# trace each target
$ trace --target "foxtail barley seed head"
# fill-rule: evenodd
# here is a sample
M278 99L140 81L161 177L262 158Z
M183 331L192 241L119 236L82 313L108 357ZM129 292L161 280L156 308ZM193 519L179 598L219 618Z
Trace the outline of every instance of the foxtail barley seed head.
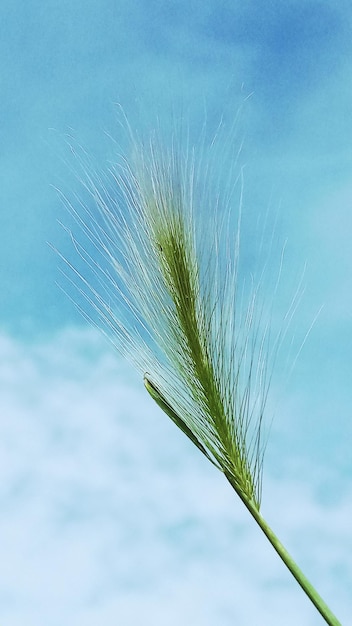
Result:
M69 232L77 257L72 263L66 260L66 277L77 290L74 299L85 316L102 329L118 350L131 359L144 377L146 389L159 405L207 458L223 472L241 497L259 510L260 503L264 444L262 426L273 361L280 340L271 338L269 317L261 299L262 274L256 282L250 272L240 265L240 240L242 201L242 176L237 164L238 153L234 152L227 183L218 157L229 151L229 140L223 141L227 132L217 131L207 153L203 136L201 150L191 146L189 138L182 147L173 136L165 149L159 134L152 134L147 142L138 142L131 136L131 158L122 157L104 176L95 174L82 158L85 199L64 200L79 227Z

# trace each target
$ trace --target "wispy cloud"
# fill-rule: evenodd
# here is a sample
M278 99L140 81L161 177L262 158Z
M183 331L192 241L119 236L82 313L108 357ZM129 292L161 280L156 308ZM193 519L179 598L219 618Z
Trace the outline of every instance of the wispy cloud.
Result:
M322 622L266 543L218 472L213 469L151 401L134 374L93 332L71 328L42 343L24 344L2 335L0 447L1 482L0 551L1 555L0 590L3 620L9 626L48 624L135 624L143 618L148 624L176 624L190 621L197 626L240 623L271 625L287 624L318 625ZM350 533L351 499L347 490L337 502L325 502L316 495L323 490L326 477L305 456L306 474L276 475L269 455L264 482L263 509L277 531L343 621L348 619L352 574L349 556L352 538Z

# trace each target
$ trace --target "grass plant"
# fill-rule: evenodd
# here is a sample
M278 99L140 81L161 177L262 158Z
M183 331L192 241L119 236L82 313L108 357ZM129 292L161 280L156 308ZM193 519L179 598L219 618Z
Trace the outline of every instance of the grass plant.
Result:
M284 330L273 336L271 325L271 310L263 301L264 272L260 271L257 281L241 262L240 247L242 192L241 170L234 176L237 165L236 152L226 185L214 145L219 143L216 132L216 140L210 144L210 157L206 158L203 145L201 157L187 136L184 149L172 135L166 149L157 133L146 142L140 142L131 137L132 155L130 160L123 158L103 176L91 173L83 155L85 199L65 200L74 219L84 234L85 240L69 231L75 249L81 260L78 264L67 261L67 279L79 290L74 298L83 314L101 328L119 351L132 360L142 374L146 389L159 406L216 468L222 472L281 558L328 624L338 626L339 622L300 570L260 514L263 461L266 439L263 419L274 361ZM287 327L297 304L297 297L291 302L283 328ZM222 153L227 149L227 142L222 144Z

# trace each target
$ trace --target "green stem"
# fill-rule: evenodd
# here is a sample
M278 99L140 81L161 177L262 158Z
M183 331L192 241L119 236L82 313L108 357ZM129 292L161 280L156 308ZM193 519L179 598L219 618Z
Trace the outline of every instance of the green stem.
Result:
M236 490L248 510L266 536L269 541L301 587L310 599L321 615L329 626L343 626L329 608L315 589L292 558L278 538L274 533L256 508L255 504L248 501ZM228 481L232 484L228 477Z

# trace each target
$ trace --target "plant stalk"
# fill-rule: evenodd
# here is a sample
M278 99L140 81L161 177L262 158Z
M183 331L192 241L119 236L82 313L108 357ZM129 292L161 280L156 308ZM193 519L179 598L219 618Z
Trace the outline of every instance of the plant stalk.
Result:
M340 622L332 612L310 582L306 577L278 538L256 508L255 504L250 502L236 490L237 493L245 505L247 509L255 520L275 550L303 590L310 599L321 615L329 626L342 626ZM233 488L235 488L231 481L231 477L226 476Z

